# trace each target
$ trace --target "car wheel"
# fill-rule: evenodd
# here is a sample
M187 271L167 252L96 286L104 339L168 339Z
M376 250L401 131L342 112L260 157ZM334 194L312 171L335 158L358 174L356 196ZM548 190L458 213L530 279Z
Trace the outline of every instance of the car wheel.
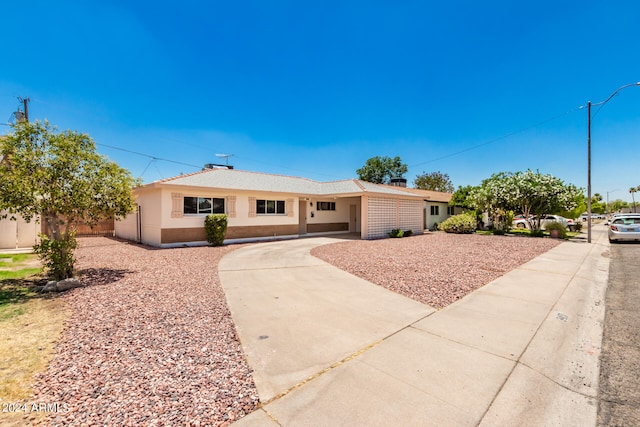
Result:
M518 223L517 225L516 223L516 228L521 229L525 228L525 225L522 223Z

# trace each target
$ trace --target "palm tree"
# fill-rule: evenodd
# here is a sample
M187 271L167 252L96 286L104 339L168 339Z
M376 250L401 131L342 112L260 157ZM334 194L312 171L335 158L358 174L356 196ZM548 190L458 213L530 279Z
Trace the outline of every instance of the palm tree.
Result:
M629 190L630 194L631 192L632 200L632 204L634 211L635 214L636 210L636 205L634 195L635 192L640 191L640 186L636 186L638 187L631 187Z

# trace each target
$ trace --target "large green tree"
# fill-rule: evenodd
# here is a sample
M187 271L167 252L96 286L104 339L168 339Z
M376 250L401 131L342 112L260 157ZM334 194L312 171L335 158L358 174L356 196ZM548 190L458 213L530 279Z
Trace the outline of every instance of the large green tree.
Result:
M76 246L75 231L78 224L82 222L92 225L102 219L121 218L133 210L134 204L132 189L136 182L129 172L96 152L94 142L88 135L73 131L60 132L47 122L37 122L32 123L24 122L16 124L10 134L0 141L0 152L5 158L0 164L0 210L5 210L5 217L19 214L28 221L37 218L44 223L48 235L41 235L41 241L35 248L54 278L58 280L73 276L74 257L73 252Z
M396 156L393 159L387 156L382 157L376 156L367 160L364 166L356 170L359 179L370 182L380 184L388 184L392 178L402 178L409 168L401 161L400 157Z
M439 171L428 173L424 172L420 175L417 175L414 181L414 186L420 189L427 190L450 193L454 193L454 186L448 174Z
M540 231L541 225L541 216L545 214L552 214L573 209L577 204L581 190L571 184L566 184L561 180L551 175L546 175L528 170L524 172L513 173L503 172L494 175L490 178L483 181L481 186L476 188L470 196L477 208L486 211L499 220L500 216L509 211L521 213L527 218L531 215L536 215L535 220L531 222L531 229Z
M453 193L449 203L450 206L460 207L467 210L475 210L475 206L473 205L473 201L468 197L475 188L474 186L459 186L457 190Z

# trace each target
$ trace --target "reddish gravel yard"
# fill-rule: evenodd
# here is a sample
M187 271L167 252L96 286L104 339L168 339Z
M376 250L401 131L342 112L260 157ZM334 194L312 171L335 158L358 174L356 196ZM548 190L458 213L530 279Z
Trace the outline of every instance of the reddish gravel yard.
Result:
M258 398L249 367L243 354L217 273L217 264L223 255L241 246L187 248L156 250L105 238L80 238L76 264L87 286L70 291L64 297L73 313L56 349L56 354L47 371L39 376L34 402L67 404L70 411L50 415L47 425L110 425L127 426L150 425L227 425L257 408ZM555 246L560 241L549 239L435 233L407 238L370 241L347 241L315 248L313 254L351 273L434 307L441 308Z
M39 378L35 402L68 404L70 412L54 414L47 422L53 425L108 425L129 426L152 425L226 425L257 408L258 398L249 367L244 358L217 274L217 265L220 257L239 246L217 248L209 247L154 250L105 238L80 238L77 253L77 267L83 271L83 279L89 286L71 291L65 297L73 313L47 372Z
M398 239L364 240L349 241L313 248L312 254L343 270L381 286L438 309L446 306L559 244L558 239L468 234L450 234L438 232Z

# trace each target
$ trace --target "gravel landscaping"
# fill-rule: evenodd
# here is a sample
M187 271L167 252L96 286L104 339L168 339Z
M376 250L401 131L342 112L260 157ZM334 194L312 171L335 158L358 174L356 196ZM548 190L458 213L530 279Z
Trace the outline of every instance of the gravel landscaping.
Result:
M218 261L227 253L242 246L183 248L158 250L105 238L79 238L77 265L87 286L70 291L63 296L73 313L56 348L56 354L47 371L39 376L33 401L68 405L69 410L51 414L46 422L52 425L190 425L225 426L256 409L259 402L252 376L239 343L217 272ZM433 233L409 238L368 241L352 240L315 248L312 254L351 273L434 307L442 308L560 243L551 239Z
M77 267L83 271L83 279L89 286L71 291L64 297L73 313L56 350L56 354L47 371L39 378L33 402L68 404L69 411L52 414L47 423L54 425L109 425L128 426L151 425L226 425L257 408L258 397L249 367L243 355L217 274L217 263L224 254L238 247L207 247L154 250L105 238L80 238L77 253Z
M362 240L348 241L314 248L311 254L343 270L415 300L439 309L450 304L530 260L558 245L561 241L556 239L468 234L451 234L437 232L398 239Z

